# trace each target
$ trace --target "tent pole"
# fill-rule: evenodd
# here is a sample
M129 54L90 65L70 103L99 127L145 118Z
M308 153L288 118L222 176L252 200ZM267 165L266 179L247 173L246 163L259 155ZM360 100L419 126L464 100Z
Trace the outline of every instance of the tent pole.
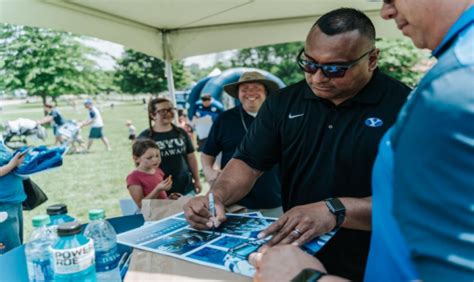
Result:
M169 47L168 36L168 31L164 30L163 30L161 34L162 34L163 50L163 56L165 63L165 72L169 94L170 99L172 104L174 108L177 108L177 106L175 94L174 81L172 67L172 57L170 53ZM178 115L176 114L174 118L175 125L176 124L178 124Z
M172 62L166 59L165 62L165 72L167 80L167 84L170 98L173 105L175 107L177 106L176 101L174 85L173 73L172 68Z

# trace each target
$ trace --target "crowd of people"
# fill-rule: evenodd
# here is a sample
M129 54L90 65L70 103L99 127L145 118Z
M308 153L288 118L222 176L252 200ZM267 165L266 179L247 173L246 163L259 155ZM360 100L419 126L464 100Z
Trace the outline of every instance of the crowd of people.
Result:
M126 177L126 185L132 199L139 208L143 199L177 199L184 195L194 196L183 206L186 219L195 229L207 229L218 226L226 220L225 208L235 203L279 219L259 234L259 239L272 236L267 245L248 258L257 270L255 281L306 281L346 279L372 281L440 280L471 281L474 276L473 210L474 132L473 76L474 72L474 0L449 1L445 0L384 0L380 16L387 20L393 19L404 34L412 39L417 47L430 49L438 61L414 90L384 73L376 65L381 51L376 47L376 30L370 18L362 12L351 8L341 8L322 15L309 30L303 48L295 58L306 79L280 89L275 82L254 71L244 72L238 81L224 86L225 93L240 102L236 107L226 110L208 94L203 94L195 118L212 117L212 126L206 137L197 139L204 175L214 196L216 216L210 215L208 195L200 195L202 188L195 151L196 145L192 123L166 98L152 98L147 105L148 128L137 134L131 121L127 121L135 169ZM19 154L12 156L0 143L0 185L9 189L0 189L0 215L8 213L8 221L0 221L0 242L7 242L9 249L21 243L21 203L25 197L20 179L10 172L24 160ZM110 145L103 131L104 124L99 111L88 99L85 104L90 116L81 126L91 126L87 150L97 138L110 150ZM315 237L331 231L338 232L314 257L297 248ZM53 123L53 131L65 121L52 104L45 104L47 116L37 123ZM55 134L58 144L62 137Z

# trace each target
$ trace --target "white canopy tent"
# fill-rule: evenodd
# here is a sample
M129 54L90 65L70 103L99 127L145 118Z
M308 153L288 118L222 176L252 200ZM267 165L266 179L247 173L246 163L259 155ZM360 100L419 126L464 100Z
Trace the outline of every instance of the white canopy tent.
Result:
M401 37L400 33L393 22L383 21L379 15L382 1L354 0L74 0L0 0L0 22L49 28L95 37L121 44L125 46L165 60L170 94L173 99L174 89L170 61L191 56L233 49L245 48L286 42L303 41L310 27L320 15L340 7L351 7L364 11L374 22L379 37Z

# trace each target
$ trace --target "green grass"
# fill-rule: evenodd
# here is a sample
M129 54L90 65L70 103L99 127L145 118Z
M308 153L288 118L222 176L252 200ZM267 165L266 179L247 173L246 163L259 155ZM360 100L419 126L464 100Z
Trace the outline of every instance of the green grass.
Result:
M28 239L31 229L31 218L36 215L45 213L48 205L59 203L67 204L69 213L83 223L88 221L87 216L88 210L94 208L101 208L105 209L107 217L113 217L121 215L118 199L129 197L125 182L126 175L134 168L131 156L131 143L128 139L128 130L125 125L126 120L131 119L139 132L148 126L147 115L141 101L128 101L126 102L114 102L116 108L112 109L104 104L101 110L105 125L104 132L111 144L113 151L106 151L105 147L99 139L95 141L89 154L79 154L65 155L63 164L60 168L34 175L31 178L45 191L49 198L47 202L33 210L24 212L25 239ZM0 122L11 120L22 117L37 120L43 116L41 104L35 104L12 105L4 106L0 118ZM78 101L77 112L70 106L60 104L58 108L65 118L81 121L87 118L88 111ZM54 141L51 129L48 129L47 145L52 145ZM89 127L82 128L82 137L87 142ZM34 141L30 138L32 144L43 144L40 140Z

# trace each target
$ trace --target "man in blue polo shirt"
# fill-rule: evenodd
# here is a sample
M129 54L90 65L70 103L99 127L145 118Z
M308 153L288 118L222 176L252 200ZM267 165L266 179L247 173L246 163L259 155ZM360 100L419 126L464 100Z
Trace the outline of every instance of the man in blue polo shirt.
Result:
M474 0L384 0L381 16L385 19L394 19L404 34L412 39L417 47L431 49L439 61L424 77L401 112L395 125L389 130L380 143L378 156L373 169L372 230L371 245L365 281L405 281L414 280L437 281L472 281L474 276L474 203L473 199L474 155ZM253 254L252 259L258 269L255 279L260 281L289 280L299 273L295 281L326 281L337 278L326 274L320 262L291 246L272 248L263 254ZM282 270L281 264L289 261L291 265Z

